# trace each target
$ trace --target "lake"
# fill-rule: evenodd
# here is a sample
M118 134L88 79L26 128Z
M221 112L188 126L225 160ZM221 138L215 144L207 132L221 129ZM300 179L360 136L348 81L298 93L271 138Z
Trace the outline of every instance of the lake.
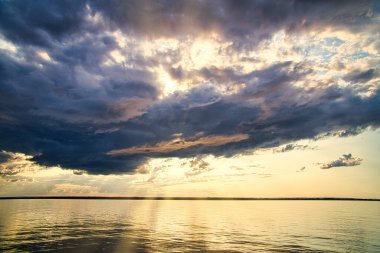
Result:
M380 252L380 202L350 201L312 201L262 200L252 201L162 200L126 200L30 199L0 200L0 252L7 252Z

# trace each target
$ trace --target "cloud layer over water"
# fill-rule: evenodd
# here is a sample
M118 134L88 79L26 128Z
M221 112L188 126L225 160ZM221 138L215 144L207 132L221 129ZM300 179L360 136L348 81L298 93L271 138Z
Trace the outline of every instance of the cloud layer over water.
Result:
M205 154L229 156L264 147L274 147L295 141L334 135L345 136L358 134L368 128L376 128L380 125L379 14L380 7L378 1L82 1L1 1L0 7L0 150L28 155L36 164L83 170L93 174L131 173L151 157L192 157ZM1 163L10 153L2 152L0 158ZM287 146L282 152L303 147ZM200 163L197 168L207 168Z

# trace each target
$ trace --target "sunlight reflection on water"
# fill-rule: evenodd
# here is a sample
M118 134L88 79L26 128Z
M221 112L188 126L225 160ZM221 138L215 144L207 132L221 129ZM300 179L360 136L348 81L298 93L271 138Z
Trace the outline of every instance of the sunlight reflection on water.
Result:
M18 252L22 251L31 252L204 252L360 252L380 252L380 202L330 201L216 201L134 200L0 200L0 251Z

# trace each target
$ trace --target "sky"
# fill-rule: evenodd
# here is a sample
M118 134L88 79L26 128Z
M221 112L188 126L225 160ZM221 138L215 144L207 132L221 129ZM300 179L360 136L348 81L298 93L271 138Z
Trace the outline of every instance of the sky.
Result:
M112 196L229 197L341 197L380 198L380 29L380 1L265 1L213 0L207 1L177 0L43 1L2 0L0 4L0 196Z

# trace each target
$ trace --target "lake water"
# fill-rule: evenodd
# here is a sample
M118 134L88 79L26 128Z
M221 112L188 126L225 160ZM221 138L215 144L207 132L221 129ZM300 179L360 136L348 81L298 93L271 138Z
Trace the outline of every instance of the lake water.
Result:
M0 200L0 252L164 252L380 252L380 202L338 201L206 201L146 200Z

